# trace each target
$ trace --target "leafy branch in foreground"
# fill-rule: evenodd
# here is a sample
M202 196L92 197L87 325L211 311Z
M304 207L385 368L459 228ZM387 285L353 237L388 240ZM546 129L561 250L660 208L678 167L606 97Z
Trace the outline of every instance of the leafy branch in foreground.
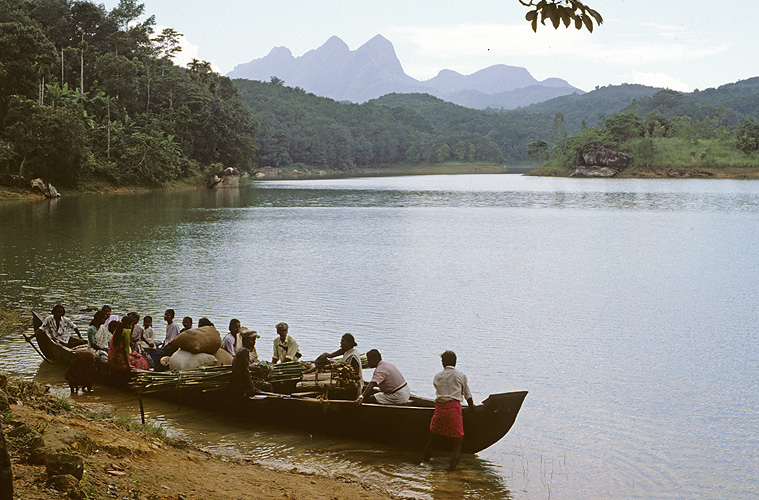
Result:
M567 29L573 21L576 29L581 30L584 26L588 31L592 33L594 28L594 20L597 25L603 24L603 18L598 12L579 1L573 0L541 0L537 2L533 1L518 0L522 5L535 8L527 12L525 18L531 25L534 32L537 32L537 25L538 21L545 26L545 20L550 20L553 25L554 29L558 29L562 22Z

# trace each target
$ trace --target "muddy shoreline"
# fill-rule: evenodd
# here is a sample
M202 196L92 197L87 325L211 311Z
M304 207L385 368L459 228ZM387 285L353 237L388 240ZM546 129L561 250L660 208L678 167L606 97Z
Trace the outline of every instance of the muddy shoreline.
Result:
M348 481L340 476L325 477L294 471L271 470L249 459L235 459L214 455L185 442L169 438L155 425L148 425L107 414L96 414L67 398L52 396L45 387L33 382L10 380L0 373L0 420L9 451L15 498L27 500L49 500L63 498L118 498L138 500L219 500L256 498L263 499L304 499L327 500L349 498L379 500L399 498L384 491L377 485ZM49 475L49 458L53 453L82 458L84 467L80 478L70 477L67 481L53 480Z

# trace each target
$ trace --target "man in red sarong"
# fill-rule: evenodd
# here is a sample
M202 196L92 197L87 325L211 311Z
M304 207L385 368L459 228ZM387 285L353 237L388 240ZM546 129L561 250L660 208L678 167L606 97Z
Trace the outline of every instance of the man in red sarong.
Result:
M455 352L448 350L441 355L441 359L444 369L435 375L433 382L436 390L435 409L430 425L430 431L422 461L428 461L431 455L433 442L440 436L448 437L453 439L453 451L448 469L449 473L455 469L459 460L464 437L463 420L461 403L465 398L470 408L474 406L466 375L455 367L457 359Z

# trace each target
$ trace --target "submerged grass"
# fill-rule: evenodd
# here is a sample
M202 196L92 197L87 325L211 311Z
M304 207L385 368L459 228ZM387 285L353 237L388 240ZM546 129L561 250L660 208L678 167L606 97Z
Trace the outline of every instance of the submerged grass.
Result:
M4 335L13 333L22 329L24 324L22 317L21 312L17 310L7 308L0 306L0 335Z

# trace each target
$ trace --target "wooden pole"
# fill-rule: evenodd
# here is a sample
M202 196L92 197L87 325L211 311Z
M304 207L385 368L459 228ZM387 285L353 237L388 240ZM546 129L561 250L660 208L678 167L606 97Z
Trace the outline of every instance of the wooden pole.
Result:
M142 393L138 393L141 415L141 421L142 425L145 425L145 418L143 400Z

